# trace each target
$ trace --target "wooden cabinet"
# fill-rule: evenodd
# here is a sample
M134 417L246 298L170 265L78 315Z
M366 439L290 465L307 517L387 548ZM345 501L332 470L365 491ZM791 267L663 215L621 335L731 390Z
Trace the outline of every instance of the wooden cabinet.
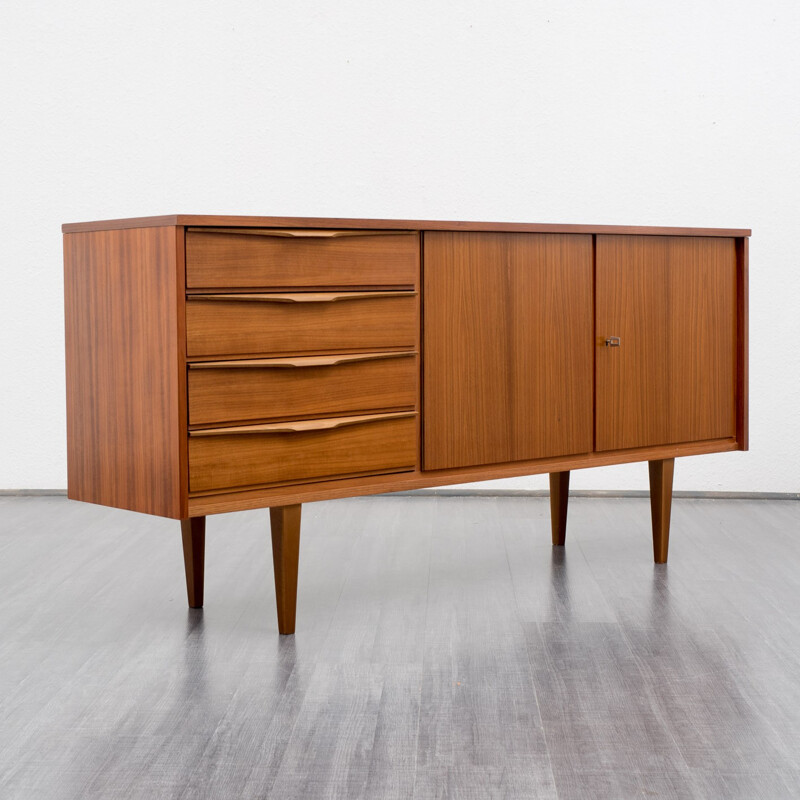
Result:
M747 231L451 222L175 216L64 225L69 497L181 520L189 605L202 606L205 515L270 506L279 631L293 632L302 502L538 473L550 473L553 545L564 545L570 469L647 460L651 487L654 559L662 563L667 557L672 477L675 457L747 449Z

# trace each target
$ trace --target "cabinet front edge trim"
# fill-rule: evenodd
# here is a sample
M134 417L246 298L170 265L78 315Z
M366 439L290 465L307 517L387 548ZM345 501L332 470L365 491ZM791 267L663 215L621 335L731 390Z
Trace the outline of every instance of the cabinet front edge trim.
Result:
M189 498L189 511L192 516L335 499L397 491L402 491L486 480L490 480L635 462L734 451L738 449L738 443L733 437L706 441L543 459L535 461L425 472L420 470L358 478L321 481L317 483L248 490L217 495L195 496Z

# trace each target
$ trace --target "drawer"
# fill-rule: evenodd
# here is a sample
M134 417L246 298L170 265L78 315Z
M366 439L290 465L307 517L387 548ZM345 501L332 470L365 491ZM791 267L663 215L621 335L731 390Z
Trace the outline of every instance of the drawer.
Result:
M187 298L187 354L190 358L231 355L294 355L327 351L351 351L401 348L414 349L417 336L417 300L415 292L385 292L332 293L194 295Z
M415 352L356 354L213 362L203 362L190 365L188 379L189 425L207 425L252 420L284 419L313 416L329 416L408 408L413 409L416 403L417 370Z
M416 461L416 415L413 411L400 413L327 419L192 431L189 436L189 469L190 491L197 493L220 491L250 486L303 482L340 476L371 474L412 470Z
M186 235L186 262L187 288L248 288L414 286L417 282L419 259L419 234L411 231L387 231L220 228L188 228Z

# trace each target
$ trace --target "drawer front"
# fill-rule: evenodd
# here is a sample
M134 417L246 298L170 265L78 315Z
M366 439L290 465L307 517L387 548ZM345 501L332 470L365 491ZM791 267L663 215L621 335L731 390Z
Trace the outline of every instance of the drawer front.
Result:
M190 366L188 379L189 425L206 425L253 420L285 419L309 416L330 416L393 409L413 409L416 401L416 355L412 353L377 353L335 356L264 359L253 361L200 363Z
M410 286L416 284L419 264L419 235L415 232L240 229L189 229L186 235L186 256L187 288L241 288Z
M187 326L187 354L190 358L231 355L295 355L328 351L338 352L400 348L414 349L416 340L417 318L417 298L414 292L340 293L279 295L275 294L190 296L186 303Z
M244 487L297 482L369 473L373 474L413 470L416 459L416 414L392 414L309 421L291 424L251 426L247 428L206 430L189 434L189 467L190 491L196 493L220 491Z

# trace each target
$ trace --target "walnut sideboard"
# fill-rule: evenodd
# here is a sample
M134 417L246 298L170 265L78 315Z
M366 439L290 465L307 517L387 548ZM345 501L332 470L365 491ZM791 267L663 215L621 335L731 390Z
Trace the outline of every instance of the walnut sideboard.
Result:
M68 497L181 520L189 606L203 606L205 515L269 506L280 633L294 632L301 506L305 502L547 472L550 476L553 545L564 546L570 469L648 461L655 562L667 561L674 457L747 449L747 283L749 230L260 217L174 215L64 225L68 466Z

